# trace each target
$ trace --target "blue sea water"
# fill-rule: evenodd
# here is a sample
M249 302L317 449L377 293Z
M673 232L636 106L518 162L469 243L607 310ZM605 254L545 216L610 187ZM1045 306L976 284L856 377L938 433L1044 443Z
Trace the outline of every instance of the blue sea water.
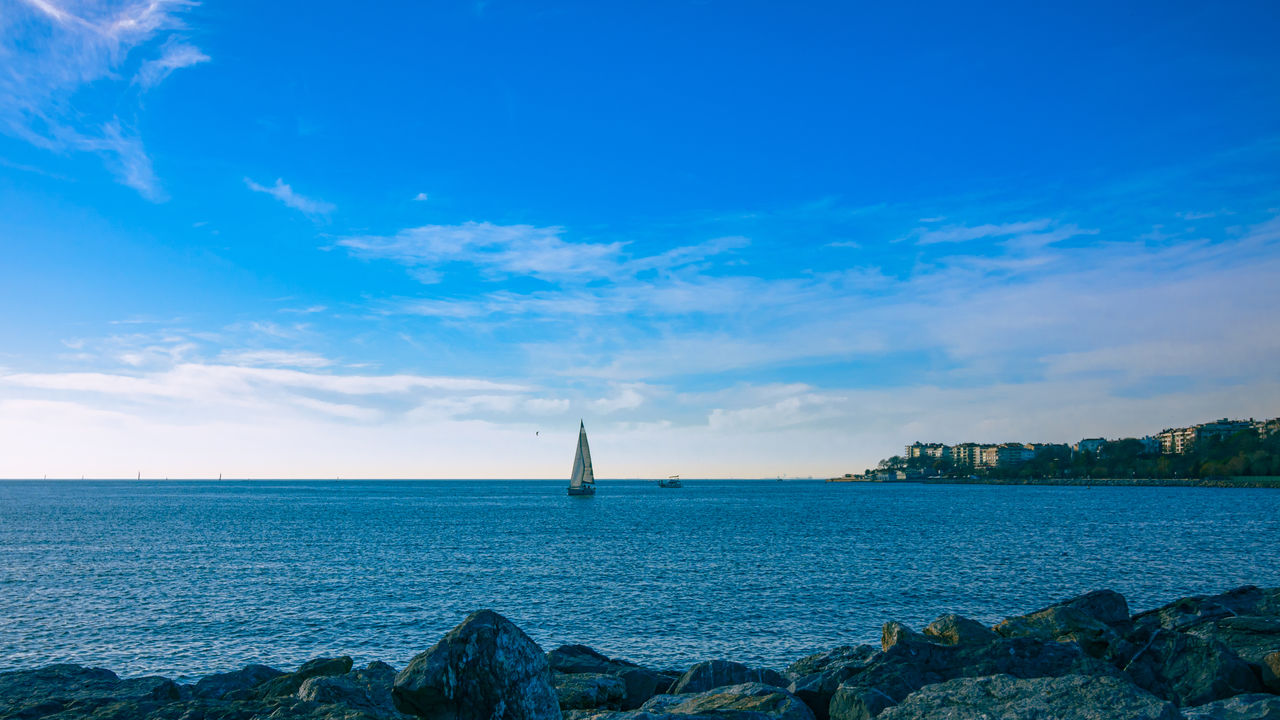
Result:
M894 618L918 628L945 611L993 622L1087 590L1108 587L1126 594L1135 612L1189 594L1218 592L1243 584L1280 586L1280 491L1242 489L1021 487L691 480L678 490L638 481L603 481L595 498L567 498L563 481L0 482L0 670L69 661L106 667L126 676L155 673L188 679L257 662L289 668L315 656L341 654L402 666L474 610L491 607L513 620L546 649L574 641L655 667L680 669L694 661L719 657L780 668L804 654L846 643L877 642L881 623Z

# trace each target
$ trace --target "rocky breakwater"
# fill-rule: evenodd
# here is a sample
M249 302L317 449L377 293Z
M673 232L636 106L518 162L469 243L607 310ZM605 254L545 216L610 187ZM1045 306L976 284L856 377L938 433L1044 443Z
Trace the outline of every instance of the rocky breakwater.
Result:
M1103 589L989 626L957 615L944 615L918 632L896 621L884 624L880 646L843 646L799 659L781 672L723 660L702 661L682 671L652 669L606 656L584 645L566 645L546 653L514 624L492 610L474 613L399 672L379 661L355 670L350 657L314 659L290 673L257 664L184 686L160 677L121 679L109 671L64 664L0 674L0 720L411 720L795 720L1022 719L1280 720L1280 590L1243 587L1220 595L1191 597L1133 616L1123 596Z

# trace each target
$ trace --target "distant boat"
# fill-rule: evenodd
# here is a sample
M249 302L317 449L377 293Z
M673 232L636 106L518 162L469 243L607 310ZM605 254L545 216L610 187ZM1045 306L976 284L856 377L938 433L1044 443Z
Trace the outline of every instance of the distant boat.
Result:
M658 485L662 488L681 488L682 484L679 475L673 475L664 480L659 480Z
M567 491L570 496L595 496L595 482L587 436L584 425L580 420L580 432L577 444L570 483Z

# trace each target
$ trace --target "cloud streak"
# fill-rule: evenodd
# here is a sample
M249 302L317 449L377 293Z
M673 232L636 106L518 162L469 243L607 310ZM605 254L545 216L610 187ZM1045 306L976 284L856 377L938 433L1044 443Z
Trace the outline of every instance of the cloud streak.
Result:
M328 215L336 210L336 206L331 203L305 196L295 192L291 186L284 183L282 178L277 178L273 186L264 186L246 177L243 182L252 191L270 195L283 204L304 214L313 217Z
M180 15L193 4L184 0L131 0L124 2L55 2L51 0L21 0L0 16L0 57L11 67L23 70L0 73L0 131L53 152L90 152L100 155L120 183L132 188L148 200L159 202L166 198L142 142L134 128L140 99L127 91L132 84L141 90L152 88L177 69L209 60L193 46L176 40L174 34L182 28ZM142 53L161 37L165 38L159 57L144 61L133 81L122 80L119 72L131 57Z

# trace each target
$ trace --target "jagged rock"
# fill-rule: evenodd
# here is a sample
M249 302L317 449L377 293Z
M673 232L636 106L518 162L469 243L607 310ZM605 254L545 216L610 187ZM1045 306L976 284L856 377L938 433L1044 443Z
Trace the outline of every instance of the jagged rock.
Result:
M829 711L831 720L863 720L877 715L886 708L898 703L923 686L958 678L1006 674L1019 678L1056 677L1070 675L1119 676L1120 672L1110 664L1086 655L1076 644L1027 638L999 638L989 643L950 645L902 638L839 686L831 700Z
M1121 638L1111 626L1076 608L1066 605L1055 605L1030 614L1006 619L994 627L995 632L1005 637L1027 637L1064 642L1074 641L1091 656L1104 657L1111 646Z
M39 718L69 711L72 715L65 717L98 715L103 718L120 718L141 717L164 704L181 699L181 689L170 680L158 676L121 680L112 671L60 663L33 670L0 673L0 717Z
M1280 720L1280 697L1262 694L1238 695L1231 698L1193 707L1183 708L1182 715L1187 720Z
M903 702L887 709L879 716L880 720L913 720L934 718L950 720L1041 720L1047 718L1058 720L1179 720L1180 716L1172 704L1158 699L1125 680L1113 677L1097 677L1070 675L1061 677L1022 679L1005 674L985 677L956 679L927 686L907 697Z
M1198 705L1240 694L1262 691L1258 677L1250 666L1221 643L1174 631L1158 629L1145 638L1142 631L1129 638L1138 648L1135 654L1124 661L1123 670L1139 686L1162 698L1173 701L1180 706Z
M312 677L302 682L297 693L298 699L323 704L337 704L365 712L376 717L393 719L405 717L395 707L391 693L395 677L395 670L387 664L374 661L364 668L341 675Z
M904 624L896 621L888 621L882 627L881 646L883 651L901 643L934 643L937 639L915 632Z
M249 691L253 697L262 698L281 697L295 695L305 680L316 677L343 675L351 670L354 661L348 655L335 658L317 658L303 664L298 670L272 678L256 686Z
M1265 656L1260 664L1261 670L1261 678L1264 686L1274 693L1280 694L1280 652L1272 652Z
M1208 596L1196 596L1180 599L1162 607L1135 615L1132 620L1140 628L1148 630L1160 629L1184 631L1203 623L1238 615L1280 616L1280 588L1262 589L1252 586L1244 586L1221 594Z
M769 669L754 669L740 663L722 660L712 660L698 663L690 667L675 683L668 692L674 695L703 692L719 687L756 682L781 688L789 684L779 673Z
M1067 607L1084 613L1110 626L1127 625L1130 621L1130 610L1124 596L1117 592L1107 589L1089 592L1056 604L1058 606Z
M626 692L622 702L622 709L635 709L656 694L667 692L675 680L675 676L646 668L625 660L612 659L584 645L564 645L547 653L548 664L553 671L567 674L590 673L601 673L614 675L622 679L626 687Z
M796 697L776 686L757 682L748 682L721 687L690 695L659 695L644 704L640 709L640 713L648 713L649 717L669 715L679 719L691 716L707 716L725 720L813 720L813 715L807 706Z
M405 713L438 720L558 720L560 712L547 661L540 647L513 623L492 610L482 610L469 616L431 648L415 657L395 678L393 697L397 709Z
M1000 636L995 631L976 621L956 614L947 614L939 617L923 629L923 634L937 641L950 645L991 642Z
M619 710L626 695L626 685L622 679L614 675L603 673L553 673L552 684L556 691L561 710L588 709L592 708Z
M250 664L239 670L230 672L210 675L203 678L193 686L193 693L196 697L216 699L222 698L230 692L248 690L267 681L285 674L283 671L260 664Z
M1256 664L1261 664L1264 657L1270 653L1280 651L1280 617L1273 617L1250 615L1242 615L1223 618L1203 623L1192 628L1186 632L1202 638L1221 642L1242 658Z
M840 684L867 665L880 652L868 645L838 647L829 651L808 656L794 663L786 669L784 676L793 679L787 690L802 700L810 709L817 720L828 720L829 714L828 710L831 698Z

